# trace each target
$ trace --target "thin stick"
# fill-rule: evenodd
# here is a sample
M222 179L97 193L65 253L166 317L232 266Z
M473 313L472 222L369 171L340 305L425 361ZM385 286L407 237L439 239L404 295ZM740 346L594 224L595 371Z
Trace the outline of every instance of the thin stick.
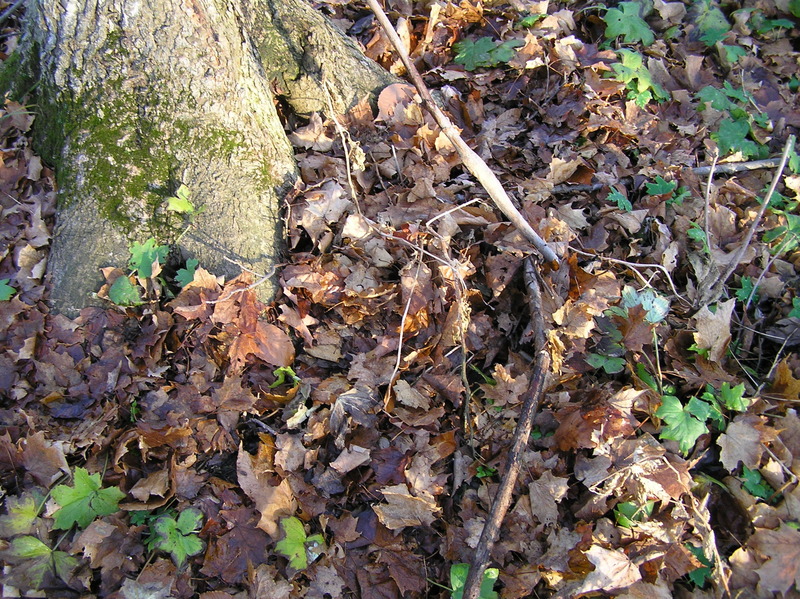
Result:
M25 2L25 0L18 0L0 16L0 26L4 24L6 20L12 16L14 12L22 6Z
M710 166L706 187L704 201L704 230L706 237L706 245L710 252L711 244L710 219L710 199L712 188L715 169L719 155L718 151L716 151L713 156L712 164Z
M786 142L782 156L773 180L762 205L747 233L744 240L725 269L712 284L704 285L704 292L699 295L700 302L698 306L706 305L717 299L722 293L724 285L738 266L751 242L760 223L768 207L773 194L781 178L790 154L795 144L795 135L790 135Z
M485 162L467 145L454 125L434 101L421 76L407 54L399 37L377 0L367 0L368 4L395 48L422 100L423 105L432 116L457 151L464 165L478 180L486 190L496 205L511 222L553 267L557 268L560 261L557 255L535 231L511 201L498 178Z
M537 410L544 388L550 365L550 356L545 346L545 335L541 296L535 266L529 257L526 262L524 274L529 294L529 306L534 332L534 341L537 352L531 382L526 392L522 410L514 434L508 456L505 470L472 560L464 588L463 599L477 599L479 594L484 572L488 563L491 549L498 536L505 515L511 503L513 492L521 466L522 453L528 442L534 416Z

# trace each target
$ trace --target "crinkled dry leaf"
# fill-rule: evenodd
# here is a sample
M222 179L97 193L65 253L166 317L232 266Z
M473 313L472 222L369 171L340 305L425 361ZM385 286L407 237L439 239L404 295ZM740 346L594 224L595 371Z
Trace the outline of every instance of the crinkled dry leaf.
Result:
M756 570L760 580L760 587L770 592L787 593L793 586L800 589L800 532L782 522L777 530L758 529L748 541L748 546L758 551L766 557L767 561Z
M697 331L694 335L695 344L700 348L708 350L708 357L711 362L720 362L724 356L731 338L730 329L730 322L733 309L737 300L733 298L727 301L719 303L715 313L711 312L707 306L703 306L694 316L696 323Z
M264 459L249 454L240 446L237 459L237 472L239 485L255 504L256 508L261 514L261 518L257 526L269 534L273 539L277 539L280 533L278 523L280 518L293 515L297 508L297 504L290 486L288 480L284 479L275 487L271 483L275 478L270 474L271 466Z
M432 497L413 497L404 484L382 487L381 491L386 502L372 506L382 524L391 530L398 530L407 526L431 525L438 515L439 509Z
M765 449L764 444L776 438L774 429L768 429L764 418L753 414L739 414L727 427L724 433L718 438L717 443L720 448L720 459L724 467L732 473L741 461L747 468L756 469L759 465Z

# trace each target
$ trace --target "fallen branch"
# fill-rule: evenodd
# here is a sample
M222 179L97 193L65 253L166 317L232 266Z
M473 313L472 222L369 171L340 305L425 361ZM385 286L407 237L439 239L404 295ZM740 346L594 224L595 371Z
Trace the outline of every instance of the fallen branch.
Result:
M744 240L724 270L709 281L703 281L698 290L696 308L711 303L721 296L725 285L741 261L754 236L769 205L776 188L782 176L786 164L795 144L795 135L790 135L787 140L773 180L760 209L747 232Z
M721 174L734 174L739 172L766 169L775 168L780 164L780 158L771 158L767 159L746 162L724 163L718 163L697 167L690 169L694 174L701 176L706 176L712 173ZM551 191L555 195L562 195L571 193L600 191L609 185L605 183L583 184L573 184L566 183L555 185ZM626 185L633 183L633 177L624 177L618 181Z
M486 190L496 205L509 220L553 267L557 269L560 259L542 238L538 235L512 202L497 177L484 161L466 144L458 130L434 101L421 76L411 61L398 35L377 0L366 0L369 6L392 43L408 73L422 100L423 105L455 148L464 164Z
M527 445L534 417L544 390L544 385L550 365L550 355L546 348L546 340L540 290L535 266L529 257L525 266L524 276L529 295L529 307L532 323L536 356L532 369L532 376L530 384L525 394L522 409L515 430L505 469L488 518L485 524L466 579L463 595L463 599L476 599L479 594L484 572L488 564L491 550L498 537L503 520L510 506L513 492L521 466L522 453Z

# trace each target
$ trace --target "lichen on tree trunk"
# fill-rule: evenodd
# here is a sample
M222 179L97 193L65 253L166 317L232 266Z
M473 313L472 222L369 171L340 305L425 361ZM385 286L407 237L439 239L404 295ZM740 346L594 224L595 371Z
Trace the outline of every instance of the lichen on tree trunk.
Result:
M55 166L59 188L57 222L48 270L53 282L51 302L55 311L73 315L90 303L100 283L100 267L126 265L130 243L153 235L160 244L176 240L182 229L176 218L168 219L163 204L181 183L190 187L193 202L202 210L179 241L185 256L198 258L205 269L230 276L239 273L234 261L258 272L268 272L278 259L281 246L280 201L297 177L292 151L274 106L269 79L276 77L266 43L252 38L276 27L281 12L257 12L265 7L261 0L34 0L29 8L23 45L25 70L37 81L37 148ZM297 81L316 73L306 73L314 46L302 47L302 34L281 60L285 80ZM343 64L358 65L363 57L315 13L312 39L325 33L338 42L337 68L318 72L337 73ZM341 109L389 81L370 68L359 84L334 93L333 103ZM258 290L263 299L270 299L273 292L267 283ZM280 23L285 33L305 21ZM317 94L317 106L326 100Z

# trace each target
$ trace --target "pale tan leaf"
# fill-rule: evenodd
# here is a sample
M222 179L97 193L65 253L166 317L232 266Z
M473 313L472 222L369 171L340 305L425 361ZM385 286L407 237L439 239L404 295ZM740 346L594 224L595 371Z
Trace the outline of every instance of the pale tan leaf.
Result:
M787 593L794 585L796 589L800 588L800 532L781 522L780 528L776 530L758 529L749 540L748 544L769 559L756 571L760 579L760 586L768 591L773 592Z
M539 479L530 484L529 488L531 511L540 523L544 525L551 525L558 522L558 510L557 505L565 496L569 488L568 479L553 476L550 471L546 471Z
M716 312L712 313L707 306L703 306L695 315L697 331L694 335L695 344L700 348L708 350L708 359L713 362L719 362L724 356L731 338L730 329L730 322L733 309L737 300L733 298L725 302L718 303Z
M254 456L245 451L240 444L237 460L237 472L239 485L255 504L256 509L260 512L261 518L257 526L269 534L273 539L277 539L280 533L278 523L280 518L290 516L296 511L297 504L288 481L284 479L275 487L271 483L274 478L269 471L269 464L258 455Z
M431 525L437 516L440 509L432 498L412 496L404 484L398 484L380 489L387 503L377 504L373 508L379 519L386 527L392 530L398 530L407 526Z
M764 443L774 437L773 432L766 429L764 425L764 419L758 416L750 414L739 414L717 441L720 448L720 460L726 469L733 472L740 461L751 470L759 466L764 450Z

